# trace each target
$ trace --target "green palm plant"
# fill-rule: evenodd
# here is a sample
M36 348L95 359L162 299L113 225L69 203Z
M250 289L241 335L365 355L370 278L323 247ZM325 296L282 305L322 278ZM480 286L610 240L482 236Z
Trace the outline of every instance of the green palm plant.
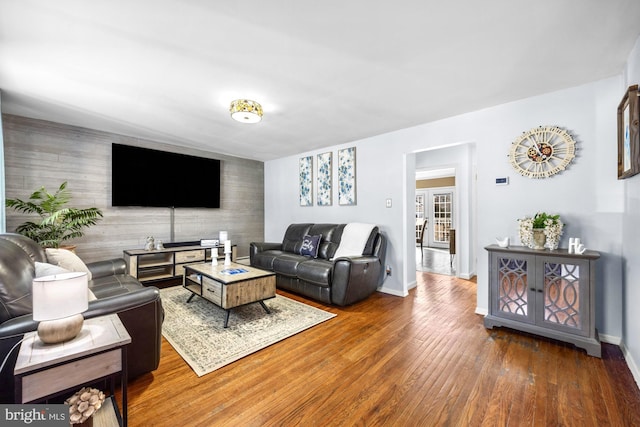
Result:
M84 234L84 229L97 223L103 215L99 209L94 207L83 209L65 207L71 199L66 180L60 186L55 193L49 193L44 186L32 193L27 201L16 199L6 199L6 206L23 213L39 215L40 221L27 221L17 227L15 231L34 240L44 247L58 248L63 241L80 237Z

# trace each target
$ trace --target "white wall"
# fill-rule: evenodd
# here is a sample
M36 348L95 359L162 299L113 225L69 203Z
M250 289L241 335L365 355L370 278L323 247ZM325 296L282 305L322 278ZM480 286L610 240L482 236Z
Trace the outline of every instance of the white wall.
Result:
M637 383L640 384L640 255L640 226L640 174L623 181L625 193L625 212L623 223L622 245L624 256L623 271L624 285L622 297L623 335L626 357ZM625 72L624 81L618 89L617 95L620 100L629 85L640 84L640 37L629 57Z
M510 236L513 243L517 241L517 219L541 211L561 214L567 225L560 247L567 247L568 236L580 236L590 249L601 251L602 256L598 264L597 318L596 324L601 334L609 335L614 340L622 336L622 317L620 311L622 303L622 230L624 182L617 181L616 137L616 110L620 96L621 76L498 106L342 145L267 162L265 166L265 236L272 241L280 241L287 225L293 222L339 222L360 221L377 223L389 239L388 263L395 273L385 281L383 291L403 296L415 278L413 252L413 219L414 199L409 200L414 182L416 152L469 141L475 142L477 163L477 255L478 291L477 312L486 312L488 305L488 279L486 245L494 243L497 236ZM350 208L336 205L329 207L298 207L298 160L301 156L331 151L350 146L357 146L357 170L358 204ZM557 125L569 130L577 139L578 155L567 171L550 179L530 180L515 173L509 163L507 155L511 142L522 132L540 125ZM510 176L510 186L495 186L495 177ZM385 198L393 198L393 208L385 208Z

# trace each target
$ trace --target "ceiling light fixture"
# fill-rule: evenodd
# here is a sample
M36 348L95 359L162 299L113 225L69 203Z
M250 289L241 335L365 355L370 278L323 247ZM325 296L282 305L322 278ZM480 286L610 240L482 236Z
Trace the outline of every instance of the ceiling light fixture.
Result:
M235 120L244 123L255 123L260 122L263 115L263 111L261 105L255 101L244 99L239 99L231 102L230 109L231 117Z

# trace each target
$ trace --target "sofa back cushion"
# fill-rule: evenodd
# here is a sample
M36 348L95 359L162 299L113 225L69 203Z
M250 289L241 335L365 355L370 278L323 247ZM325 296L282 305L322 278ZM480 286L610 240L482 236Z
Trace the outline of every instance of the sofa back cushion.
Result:
M287 229L284 236L282 244L282 250L286 252L294 253L299 254L302 246L305 235L311 234L309 231L312 225L313 224L291 224Z
M340 240L345 224L315 224L311 227L310 234L313 235L322 235L320 242L317 258L328 259L332 258L340 242Z
M34 261L25 251L22 247L10 240L0 238L0 254L2 254L0 260L0 323L15 317L32 312L32 298L31 294L33 277L35 273Z
M374 255L376 243L379 231L379 229L376 225L372 230L364 249L363 254L369 256Z
M303 224L292 224L287 228L282 244L282 250L291 253L300 254L305 236L314 236L321 235L317 256L317 258L329 260L333 258L336 251L340 244L344 228L347 224L315 224L305 223ZM363 255L372 255L374 252L379 229L376 225L371 232L364 249Z

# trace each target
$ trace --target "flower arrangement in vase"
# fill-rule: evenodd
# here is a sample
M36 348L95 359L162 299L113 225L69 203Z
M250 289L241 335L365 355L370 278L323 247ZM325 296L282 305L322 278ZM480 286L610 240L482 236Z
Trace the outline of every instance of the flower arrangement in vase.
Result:
M544 212L540 212L535 214L534 218L526 217L518 220L519 224L519 237L522 244L531 248L541 250L546 247L553 250L558 248L564 225L560 218L560 215L550 215Z

